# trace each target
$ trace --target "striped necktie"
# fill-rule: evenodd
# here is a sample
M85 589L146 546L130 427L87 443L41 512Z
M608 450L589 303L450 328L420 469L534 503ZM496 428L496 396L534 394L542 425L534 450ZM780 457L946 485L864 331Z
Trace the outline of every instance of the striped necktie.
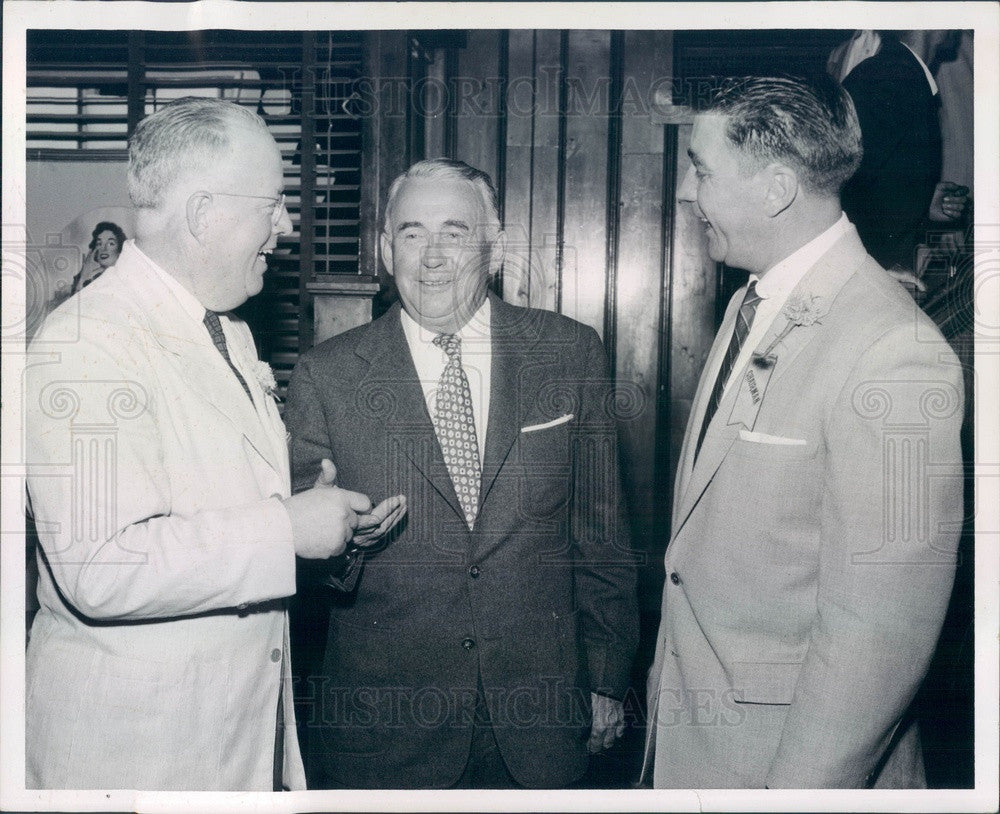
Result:
M756 280L750 282L737 316L736 321L726 354L713 388L706 410L695 453L696 460L708 427L723 397L724 389L752 325L757 307L761 299L755 292Z
M252 404L253 400L248 385L243 377L232 362L228 349L225 336L218 313L213 311L207 310L203 321L215 345L237 378Z
M477 515L481 474L481 467L469 381L461 363L461 338L453 334L440 334L431 341L447 354L448 360L440 379L437 393L435 430L440 443L445 461L468 526L472 529Z

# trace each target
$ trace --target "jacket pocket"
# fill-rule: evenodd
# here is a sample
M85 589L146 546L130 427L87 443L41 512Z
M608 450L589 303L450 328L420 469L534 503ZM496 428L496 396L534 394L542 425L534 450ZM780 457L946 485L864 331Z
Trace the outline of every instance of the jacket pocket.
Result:
M789 705L792 701L801 668L801 662L737 662L730 670L735 703Z
M524 519L535 520L552 519L556 512L566 505L569 496L568 489L572 472L570 422L564 422L536 432L520 433L516 446L515 470L518 478L519 513Z

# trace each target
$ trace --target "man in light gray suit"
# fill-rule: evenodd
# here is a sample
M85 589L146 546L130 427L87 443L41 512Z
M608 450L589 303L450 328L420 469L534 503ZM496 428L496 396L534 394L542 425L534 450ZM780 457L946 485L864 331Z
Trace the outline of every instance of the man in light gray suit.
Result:
M750 272L749 282L734 295L709 355L693 406L677 474L659 637L647 688L650 710L646 760L656 787L920 787L925 785L919 734L908 710L932 656L951 590L962 507L959 436L963 397L959 363L933 324L867 253L840 207L839 190L861 162L860 128L850 98L835 84L752 77L726 86L708 110L696 117L689 152L692 164L679 193L705 224L709 254L715 260Z
M334 487L331 463L318 461L311 487L291 497L286 433L274 401L271 369L258 359L250 329L230 312L261 290L269 252L293 228L284 205L282 156L265 123L254 111L224 100L187 98L163 107L142 121L129 141L128 186L136 212L136 239L125 243L117 264L51 314L34 341L25 390L28 487L40 538L38 602L26 657L26 786L33 788L258 791L304 788L304 772L295 733L285 600L295 592L296 558L322 559L341 554L349 540L368 542L400 517L403 499L389 499L371 514L368 497Z

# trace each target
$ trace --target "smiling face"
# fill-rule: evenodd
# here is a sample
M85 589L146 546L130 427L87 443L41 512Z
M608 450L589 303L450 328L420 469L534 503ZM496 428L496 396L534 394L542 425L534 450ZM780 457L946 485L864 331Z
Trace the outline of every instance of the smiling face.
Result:
M207 226L201 240L209 267L199 280L196 295L206 308L217 311L229 311L261 291L267 266L267 257L275 247L279 236L293 231L289 216L281 201L283 176L280 152L272 137L263 131L234 128L230 150L217 162L210 178L204 181L204 189L208 190Z
M103 230L96 236L94 246L94 256L99 265L104 269L111 267L117 262L121 249L118 239L112 230Z
M732 267L760 273L758 245L764 237L765 220L763 206L765 187L758 175L746 169L744 159L725 134L726 117L716 114L707 114L695 117L689 151L692 163L678 193L678 199L692 204L695 213L705 225L709 256L717 262L723 262Z
M423 327L437 333L455 333L467 322L484 301L489 274L500 266L503 250L502 236L490 239L482 200L472 183L459 178L438 177L430 178L415 177L404 180L393 202L391 217L381 238L383 259L387 269L394 277L406 312Z

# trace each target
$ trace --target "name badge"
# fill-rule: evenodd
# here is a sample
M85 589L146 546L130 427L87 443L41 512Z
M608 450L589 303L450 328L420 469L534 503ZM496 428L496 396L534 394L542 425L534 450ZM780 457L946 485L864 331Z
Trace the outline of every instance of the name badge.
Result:
M741 424L748 430L753 430L769 381L774 369L774 364L758 366L751 362L746 368L741 378L736 399L727 424Z

